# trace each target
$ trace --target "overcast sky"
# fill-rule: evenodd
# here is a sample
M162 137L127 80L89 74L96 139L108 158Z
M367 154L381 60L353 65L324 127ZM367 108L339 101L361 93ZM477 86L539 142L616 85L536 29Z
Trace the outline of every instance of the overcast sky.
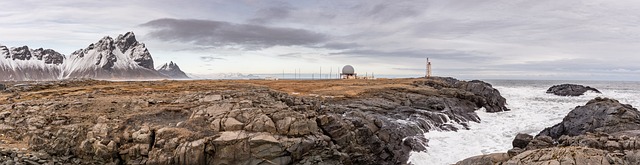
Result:
M360 74L375 72L381 74L423 75L427 56L433 60L434 74L469 79L561 79L640 80L640 0L573 0L569 1L549 0L498 0L486 1L464 0L409 0L399 1L377 0L345 1L310 0L280 1L258 0L89 0L21 0L23 1L0 1L0 43L10 47L27 45L33 48L43 47L55 49L67 55L75 50L83 48L105 36L115 36L130 31L135 33L139 41L144 42L154 58L156 66L169 61L177 62L185 72L198 74L213 73L273 73L292 72L298 67L304 72L334 71L345 64L352 64Z

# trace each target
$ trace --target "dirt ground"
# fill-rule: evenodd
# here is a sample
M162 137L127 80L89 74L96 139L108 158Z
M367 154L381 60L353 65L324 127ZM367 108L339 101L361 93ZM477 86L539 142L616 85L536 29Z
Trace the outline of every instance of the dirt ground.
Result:
M0 92L0 112L13 106L20 105L41 106L43 111L51 111L55 118L66 119L72 119L79 122L73 124L83 124L92 125L99 115L124 121L150 115L164 114L168 111L185 116L190 114L179 114L184 110L200 106L187 103L175 103L176 100L184 96L201 92L232 90L245 90L261 88L268 88L302 97L350 98L357 97L364 92L386 88L400 88L409 89L416 88L412 83L420 79L376 79L374 80L279 80L275 81L269 80L191 80L135 81L98 81L94 80L47 82L23 82L15 83L4 82L9 87L25 87L13 92ZM1 134L0 139L0 148L28 148L27 139L17 139ZM52 106L50 104L63 102L62 107ZM170 120L161 121L173 125ZM45 107L55 107L54 110L43 108ZM20 136L15 134L11 137ZM163 117L152 117L159 119Z
M416 88L411 84L418 79L377 79L373 80L279 80L275 81L267 80L192 80L176 81L172 80L156 81L119 81L114 82L104 81L81 81L77 84L69 84L62 86L45 87L45 89L28 91L19 93L19 98L11 97L15 93L0 93L0 104L7 104L11 102L7 98L12 98L12 102L20 102L29 100L46 99L50 99L64 97L73 97L83 95L94 94L117 96L121 98L143 95L156 95L160 94L171 95L200 91L223 90L249 88L264 87L288 93L293 95L308 96L353 97L370 90L386 88Z

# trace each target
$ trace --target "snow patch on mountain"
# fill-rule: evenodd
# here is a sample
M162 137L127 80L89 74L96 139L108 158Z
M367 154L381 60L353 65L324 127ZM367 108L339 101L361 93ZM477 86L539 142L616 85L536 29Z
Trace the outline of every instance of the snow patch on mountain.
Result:
M65 56L51 49L45 49L41 48L33 50L28 48L27 46L17 47L9 49L6 46L0 45L0 80L11 81L36 80L53 80L57 79L60 72L60 64L64 61Z
M63 67L62 78L85 78L108 79L162 79L167 77L156 71L152 67L148 69L148 65L153 66L153 60L144 45L137 42L133 33L130 32L120 36L115 40L108 35L97 42L89 45L87 48L78 50L72 53Z
M26 46L9 48L0 44L0 81L25 81L54 80L70 78L87 78L117 80L163 79L170 78L170 77L154 69L153 58L144 44L137 41L133 32L129 32L120 35L115 39L107 36L83 49L77 50L67 57L51 49L30 49ZM174 62L171 68L177 68L177 70L186 76Z

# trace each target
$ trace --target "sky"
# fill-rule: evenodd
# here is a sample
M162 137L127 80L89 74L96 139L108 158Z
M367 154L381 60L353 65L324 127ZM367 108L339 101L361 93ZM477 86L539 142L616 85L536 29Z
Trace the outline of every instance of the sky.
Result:
M399 1L377 0L302 0L288 1L254 0L24 0L20 1L0 1L0 44L12 47L22 46L51 48L67 55L76 50L83 48L105 36L116 36L133 30L138 40L146 44L157 66L170 61L176 62L185 72L195 74L228 73L261 74L291 72L299 68L303 73L334 72L346 64L352 65L359 74L367 73L415 76L424 75L426 58L430 58L433 64L433 75L448 76L464 79L529 79L580 80L625 80L640 81L640 11L640 0L573 0L569 1L547 0L489 0L485 1L465 0L407 0Z

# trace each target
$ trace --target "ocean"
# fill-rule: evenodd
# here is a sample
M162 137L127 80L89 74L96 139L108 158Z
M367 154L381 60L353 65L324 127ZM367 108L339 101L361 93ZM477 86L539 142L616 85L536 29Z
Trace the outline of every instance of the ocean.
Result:
M452 164L466 158L479 155L506 151L512 148L511 143L517 133L526 133L534 136L546 127L550 127L560 122L574 108L585 104L590 100L597 97L606 97L616 99L625 104L629 104L636 108L640 108L640 82L606 81L570 81L548 80L485 80L493 85L507 101L507 106L511 111L495 113L487 113L481 110L476 111L481 119L480 123L470 123L470 130L462 130L455 132L447 132L431 131L425 134L429 142L428 152L415 152L411 154L410 162L419 165L439 165ZM587 92L584 96L572 97L563 97L545 93L549 87L565 83L574 83L594 87L603 93Z

